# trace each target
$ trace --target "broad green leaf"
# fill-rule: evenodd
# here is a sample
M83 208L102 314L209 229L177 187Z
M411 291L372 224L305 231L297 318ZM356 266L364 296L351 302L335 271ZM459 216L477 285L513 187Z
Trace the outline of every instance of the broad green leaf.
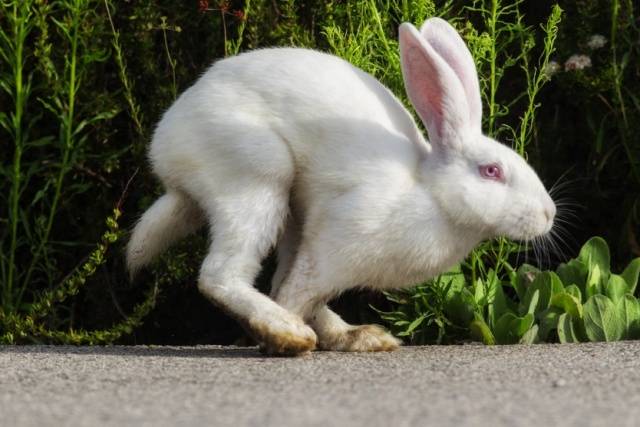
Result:
M580 319L583 315L582 305L580 301L574 296L566 292L562 292L552 296L551 305L561 309L565 312L571 315L572 317Z
M615 274L611 274L607 283L605 290L605 294L616 304L628 291L628 285L623 277Z
M556 293L563 292L563 287L559 277L553 272L545 271L538 274L527 290L523 303L520 308L520 314L531 313L537 315L548 308L551 302L551 297ZM537 291L538 299L535 303L533 298Z
M507 307L506 300L501 282L493 270L491 270L486 280L487 306L489 318L489 325L495 325L500 316L509 311Z
M601 287L602 278L601 271L599 266L594 264L590 270L586 285L586 297L589 298L595 295L602 293L602 285Z
M631 295L627 294L617 302L616 307L621 321L624 327L623 339L636 339L640 338L640 301Z
M496 341L490 329L484 320L480 316L476 315L475 319L471 322L470 327L471 332L473 336L487 345L495 345Z
M561 264L557 269L557 273L565 286L576 285L584 291L585 287L586 279L588 275L588 267L581 262L575 259L574 259L565 264Z
M533 344L539 342L538 329L539 329L538 325L534 325L524 334L523 334L519 341L519 344Z
M582 294L579 288L579 287L574 284L565 287L565 292L573 296L580 302L582 302Z
M586 291L586 297L589 298L594 295L604 293L604 288L609 279L610 271L610 256L608 247L606 241L599 237L594 237L585 243L581 250L577 259L588 267L589 272L587 280Z
M514 319L511 323L510 328L515 337L520 338L533 326L534 320L534 316L531 312L525 315L525 316Z
M446 290L446 298L450 298L455 295L462 291L463 288L465 288L466 281L463 273L462 272L459 263L447 272L442 274L440 277L442 281L442 285Z
M578 338L575 331L572 317L568 313L564 313L559 316L558 320L557 329L558 338L561 343L573 343L580 342Z
M515 314L507 312L502 315L497 321L494 327L494 335L498 344L510 344L515 342L515 338L511 335L511 325L512 321L519 319Z
M474 317L475 307L476 307L474 297L467 288L463 288L461 291L453 295L445 301L444 309L448 319L452 321L455 324L459 326L467 327Z
M533 282L538 273L540 273L540 270L528 264L524 264L518 268L514 285L518 298L521 302L524 299L527 289Z
M551 289L551 294L553 295L559 293L564 292L564 287L562 282L560 278L556 273L552 271L547 271L549 272L544 272L549 275L550 279Z
M593 237L585 243L581 249L577 259L585 265L586 265L590 271L597 265L602 276L608 276L610 269L610 255L608 246L605 240L600 237Z
M538 332L538 336L541 341L546 341L550 331L557 328L559 316L565 312L555 307L551 307L539 316L539 322L540 328Z
M618 340L623 336L624 329L622 322L614 304L609 298L603 295L594 295L588 300L584 306L584 323L586 335L590 341L614 341Z
M640 274L640 258L636 258L630 262L621 275L624 279L628 285L629 293L634 294L638 281Z
M539 289L535 289L532 294L530 300L529 298L528 305L526 311L527 314L535 314L538 303L540 296L540 291Z
M494 335L498 344L510 344L518 342L527 331L530 330L534 322L534 315L529 313L522 317L517 317L514 313L508 312L502 315L497 321L494 330Z
M486 289L484 284L480 278L479 277L473 285L474 293L474 299L476 304L482 307L486 306Z

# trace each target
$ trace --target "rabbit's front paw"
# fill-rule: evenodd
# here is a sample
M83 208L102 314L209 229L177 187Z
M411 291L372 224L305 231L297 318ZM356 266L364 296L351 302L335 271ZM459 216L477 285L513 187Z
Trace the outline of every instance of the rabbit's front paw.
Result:
M332 336L330 339L320 340L319 346L324 350L362 352L385 351L391 351L396 349L401 345L401 341L393 336L381 327L377 325L362 325L360 326L354 326L337 334Z
M295 356L304 354L315 349L316 341L317 340L315 332L300 319L296 316L291 315L286 317L279 318L266 321L250 322L250 329L260 343L260 349L263 353L271 355L291 356Z

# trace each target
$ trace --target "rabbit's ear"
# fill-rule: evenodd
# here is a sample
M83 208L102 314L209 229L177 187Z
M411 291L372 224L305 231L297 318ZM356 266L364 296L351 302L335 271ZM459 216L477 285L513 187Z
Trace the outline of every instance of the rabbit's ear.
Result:
M402 23L399 29L399 36L400 52L403 76L407 93L417 112L428 130L430 143L435 147L440 147L444 149L459 149L462 142L461 136L471 125L468 101L462 83L450 66L446 62L417 30L412 24Z
M447 63L453 70L461 82L464 90L469 107L470 121L472 126L479 128L481 127L482 110L481 98L477 73L473 59L465 43L458 33L449 23L442 19L438 18L432 18L425 21L421 28L420 32L428 43Z

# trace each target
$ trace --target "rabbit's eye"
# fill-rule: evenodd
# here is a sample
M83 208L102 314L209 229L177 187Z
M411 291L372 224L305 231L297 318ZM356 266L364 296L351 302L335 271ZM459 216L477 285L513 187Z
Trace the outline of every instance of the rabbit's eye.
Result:
M504 181L503 173L501 169L498 165L494 164L489 164L487 165L483 165L479 167L479 171L482 177L499 181Z

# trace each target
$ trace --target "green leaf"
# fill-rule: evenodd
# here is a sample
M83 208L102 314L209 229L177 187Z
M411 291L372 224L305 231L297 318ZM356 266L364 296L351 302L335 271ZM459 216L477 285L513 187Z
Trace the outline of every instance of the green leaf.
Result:
M522 338L522 337L527 331L531 329L534 323L534 316L531 312L525 315L525 316L514 319L511 323L510 328L514 336L518 339Z
M538 333L539 328L538 325L533 325L526 333L522 335L521 339L519 340L519 344L523 344L527 345L532 344L539 342L539 338Z
M412 321L403 333L407 334L407 335L412 333L416 328L422 324L426 317L425 315L422 315Z
M526 293L527 288L532 284L540 270L528 264L523 264L518 268L514 285L518 298L521 302L524 298Z
M624 327L623 339L640 339L640 301L631 295L627 294L617 302L616 306L620 320Z
M553 272L547 271L538 274L531 285L527 290L525 297L520 307L520 314L531 313L537 315L547 309L550 305L552 296L557 293L563 292L563 288L562 283L558 275ZM534 296L537 292L538 298L536 302Z
M565 292L573 296L580 302L582 302L582 294L579 288L579 287L574 284L565 287Z
M581 249L577 259L585 265L590 271L597 265L602 274L608 275L610 268L610 255L608 246L605 240L600 237L593 237L585 243Z
M445 313L449 319L455 324L459 326L467 327L474 317L475 309L475 302L473 294L466 288L463 288L460 292L453 295L445 301L444 308Z
M530 330L534 322L534 316L531 312L522 317L521 318L510 312L506 312L498 320L494 329L494 335L498 344L510 344L518 342L526 332Z
M448 298L459 293L464 289L466 284L466 280L464 275L459 264L440 276L443 284L447 291L446 297Z
M568 313L564 313L559 316L558 320L557 329L558 338L561 343L573 343L580 342L575 331L574 324L572 317Z
M613 302L607 297L603 295L593 295L584 306L584 324L587 337L591 341L615 341L620 339L623 335L624 327Z
M588 276L586 286L586 297L589 298L595 295L603 293L601 284L603 280L600 268L598 265L594 265L591 269Z
M570 294L566 292L562 292L552 296L551 305L561 309L565 312L571 315L572 317L580 319L583 315L582 305L580 301L575 296Z
M539 322L540 328L538 332L538 336L541 341L546 341L550 331L557 328L559 316L564 312L555 307L551 307L539 316Z
M486 305L486 289L484 284L479 277L473 285L474 295L474 301L478 306L483 307Z
M475 319L471 322L470 326L471 334L477 339L481 341L486 345L495 345L496 341L490 329L484 320L480 316L476 315Z
M515 342L515 340L511 333L511 325L512 321L519 319L515 314L508 312L502 315L497 321L494 327L494 334L496 341L500 344L510 344Z
M630 262L621 275L628 285L629 293L634 294L638 281L640 274L640 258L636 258Z
M572 259L567 263L560 264L557 269L557 273L565 286L571 285L575 285L585 294L586 289L585 285L589 270L583 263L576 259Z
M628 291L628 285L623 277L615 274L611 274L607 283L605 290L605 294L616 304Z
M528 305L526 311L527 314L535 314L538 303L540 296L540 291L539 289L535 289L532 293L530 298L526 298L528 299Z
M486 297L489 325L495 325L498 319L505 313L509 311L507 305L501 281L497 276L494 270L491 269L486 280Z
M587 241L579 253L578 260L588 267L589 273L587 280L586 293L588 298L599 293L603 293L604 285L608 282L610 271L610 256L608 247L606 241L599 237L594 237Z

